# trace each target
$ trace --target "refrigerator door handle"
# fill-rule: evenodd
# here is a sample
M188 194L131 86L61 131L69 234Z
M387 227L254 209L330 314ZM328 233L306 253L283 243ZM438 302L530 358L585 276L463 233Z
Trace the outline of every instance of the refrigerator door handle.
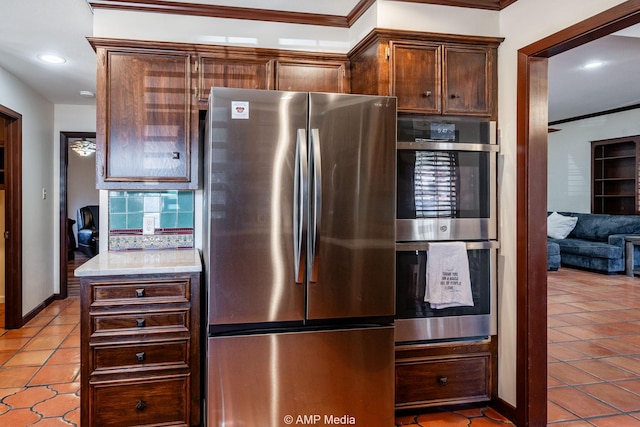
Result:
M309 247L310 253L309 261L310 277L309 282L317 282L318 270L316 257L319 251L319 241L320 239L319 232L321 224L322 200L322 178L320 140L319 129L311 129L311 136L310 140L312 153L313 183L313 192L311 213L310 236L310 243Z
M293 236L294 258L294 276L297 284L303 284L305 279L304 274L304 269L300 267L304 264L305 254L305 249L303 245L304 239L305 224L307 168L306 129L298 129L296 139L295 161L293 207Z

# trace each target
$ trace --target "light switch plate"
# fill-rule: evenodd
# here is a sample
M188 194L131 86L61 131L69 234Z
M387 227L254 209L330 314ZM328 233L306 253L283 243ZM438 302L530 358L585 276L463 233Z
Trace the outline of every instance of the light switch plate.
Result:
M143 219L143 235L151 235L155 234L155 216L151 215L145 215Z

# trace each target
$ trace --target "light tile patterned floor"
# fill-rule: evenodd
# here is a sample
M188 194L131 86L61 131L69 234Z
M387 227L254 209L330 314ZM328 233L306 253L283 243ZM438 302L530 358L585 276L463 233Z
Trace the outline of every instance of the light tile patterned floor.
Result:
M640 278L629 278L623 275L602 275L561 267L558 271L548 273L548 424L554 426L595 426L599 427L618 426L640 426Z
M55 301L20 330L6 330L0 327L0 426L38 426L42 427L57 426L79 426L79 373L80 369L79 350L79 321L80 307L78 297L59 301Z

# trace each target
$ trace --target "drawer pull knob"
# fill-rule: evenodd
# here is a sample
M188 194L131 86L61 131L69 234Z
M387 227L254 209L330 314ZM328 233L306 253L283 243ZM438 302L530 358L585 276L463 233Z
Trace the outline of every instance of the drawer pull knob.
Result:
M431 91L425 91L423 94L424 97L431 97L432 93Z
M457 93L453 94L451 96L452 99L460 99L461 97L461 95Z
M446 377L440 377L438 381L441 386L446 386L448 383L448 378Z
M143 411L145 408L146 410L147 405L145 401L144 401L141 400L136 403L136 410L141 411Z
M146 323L145 319L136 319L136 326L140 328L145 327L145 323Z
M136 289L136 297L140 298L145 296L145 289L143 288L141 289Z
M136 358L138 362L143 362L145 359L145 353L143 352L139 352L141 353L136 353Z

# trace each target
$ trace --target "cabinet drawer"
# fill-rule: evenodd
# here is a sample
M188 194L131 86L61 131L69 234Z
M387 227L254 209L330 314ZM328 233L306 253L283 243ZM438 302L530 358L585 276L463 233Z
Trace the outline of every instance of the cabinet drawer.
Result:
M161 425L165 426L182 425L187 425L188 417L188 407L187 403L188 389L188 379L183 377L178 379L155 380L134 383L120 384L96 384L92 386L90 391L91 395L92 425L103 427L116 426L142 426Z
M396 408L415 406L429 404L460 403L490 400L489 373L490 356L477 356L441 360L415 360L396 364Z
M118 330L128 330L128 332L144 332L153 329L157 329L161 328L165 329L169 328L173 329L177 328L188 332L188 311L178 311L180 312L156 313L140 313L128 315L96 315L92 317L92 333L103 333Z
M152 282L130 282L132 283L120 282L118 284L96 283L92 288L92 305L98 304L119 303L125 302L132 304L148 304L150 303L180 300L185 301L189 301L189 280L182 281L173 281L164 283Z
M188 363L188 346L187 341L176 342L140 345L98 347L94 349L94 370L117 368L133 368L138 367L142 368L157 367L164 365L182 365L187 367Z

